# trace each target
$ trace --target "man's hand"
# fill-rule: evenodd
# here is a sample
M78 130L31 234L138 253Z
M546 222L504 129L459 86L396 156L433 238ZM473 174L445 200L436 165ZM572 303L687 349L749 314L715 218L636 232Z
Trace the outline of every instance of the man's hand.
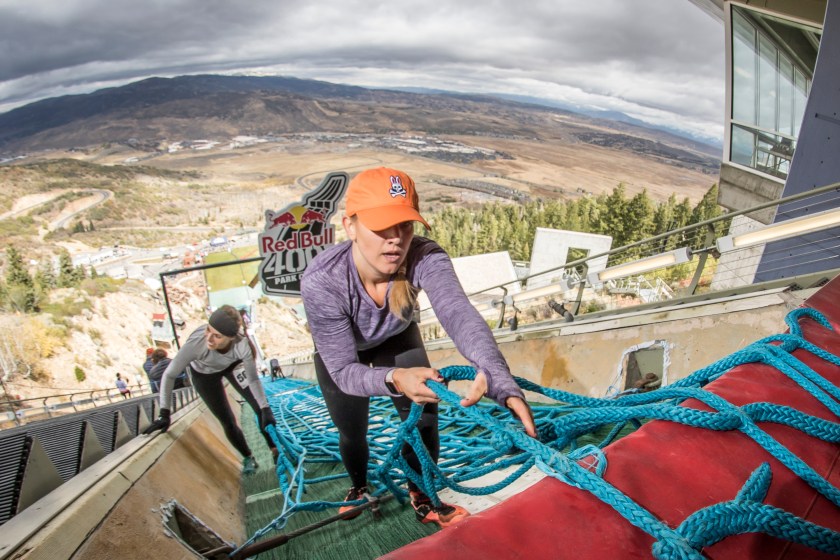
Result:
M146 428L143 432L144 435L149 435L159 430L163 433L167 431L171 423L170 416L170 409L162 408L159 412L159 417Z

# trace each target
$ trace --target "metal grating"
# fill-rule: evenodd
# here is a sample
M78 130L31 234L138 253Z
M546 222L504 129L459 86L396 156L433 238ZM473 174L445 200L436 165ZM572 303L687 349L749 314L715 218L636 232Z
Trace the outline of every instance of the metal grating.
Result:
M92 427L102 447L107 454L113 451L113 445L115 434L115 430L117 415L119 407L98 413L94 413L89 416L87 420Z
M78 474L86 425L90 424L106 455L114 450L118 415L122 415L132 435L137 436L141 408L150 420L156 417L158 394L111 404L54 418L42 420L0 431L0 526L13 517L16 512L25 466L22 460L25 454L27 437L37 440L43 447L50 461L64 482ZM174 413L197 398L192 386L173 392Z
M25 449L26 433L18 433L11 436L0 438L0 525L13 516L17 506L17 497L20 481L21 459Z
M52 425L49 420L27 424L29 436L39 441L47 455L65 482L77 474L82 438L84 431L84 420L88 413L80 413L71 417L59 426Z

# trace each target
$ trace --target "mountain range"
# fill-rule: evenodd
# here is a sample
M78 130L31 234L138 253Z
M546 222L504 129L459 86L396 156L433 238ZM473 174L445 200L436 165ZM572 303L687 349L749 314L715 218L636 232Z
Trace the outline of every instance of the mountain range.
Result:
M498 97L439 92L382 90L286 77L195 75L170 78L150 78L119 87L102 89L92 93L49 98L0 114L0 154L7 156L41 150L80 148L108 143L123 143L147 150L159 149L163 143L191 139L227 139L239 135L265 136L321 132L368 134L426 134L472 136L503 136L551 141L584 142L649 152L659 152L693 166L715 167L721 148L667 131L646 127L624 115L601 114L587 115L528 98L505 99Z

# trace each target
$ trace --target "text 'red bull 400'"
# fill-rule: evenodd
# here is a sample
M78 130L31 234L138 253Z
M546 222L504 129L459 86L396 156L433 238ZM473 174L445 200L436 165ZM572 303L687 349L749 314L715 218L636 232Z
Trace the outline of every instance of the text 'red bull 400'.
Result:
M300 280L306 268L314 257L335 242L335 228L329 223L347 187L348 175L343 172L335 172L327 175L317 188L304 196L303 200L292 204L279 211L266 210L265 230L259 235L259 248L262 259L259 275L264 293L272 295L300 295Z

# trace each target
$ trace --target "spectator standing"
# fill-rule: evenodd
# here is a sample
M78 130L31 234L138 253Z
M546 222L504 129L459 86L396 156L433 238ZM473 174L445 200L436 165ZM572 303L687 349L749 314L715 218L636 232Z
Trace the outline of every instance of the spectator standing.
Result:
M124 379L122 378L120 373L116 373L116 380L115 384L123 398L126 399L131 397L131 392L126 383Z
M166 369L171 361L166 350L162 348L156 348L151 357L153 365L149 374L149 378L152 385L152 389L153 393L159 393L161 380ZM186 386L185 380L187 376L186 371L182 371L175 380L174 389L179 389Z
M153 366L152 357L154 350L153 348L146 348L146 357L144 362L142 366L143 371L145 372L146 376L149 381L152 392L158 392L152 382L150 375L151 370Z

